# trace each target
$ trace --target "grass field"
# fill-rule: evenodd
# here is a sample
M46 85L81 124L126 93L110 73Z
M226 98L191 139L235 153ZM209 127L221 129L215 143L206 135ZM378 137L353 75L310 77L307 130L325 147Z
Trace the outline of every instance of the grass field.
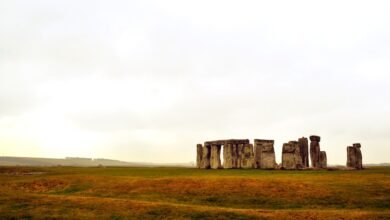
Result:
M52 167L0 167L0 219L70 218L111 219L390 219L390 167L371 168L360 171L328 171L324 170L314 171L250 170L201 170L193 168L122 168L116 167L104 168Z

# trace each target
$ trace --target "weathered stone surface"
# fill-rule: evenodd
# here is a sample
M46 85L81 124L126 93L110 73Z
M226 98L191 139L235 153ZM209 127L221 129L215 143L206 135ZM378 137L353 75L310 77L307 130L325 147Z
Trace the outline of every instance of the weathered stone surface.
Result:
M352 168L359 169L363 169L362 160L361 146L360 143L356 143L351 147L352 146L347 147L347 166Z
M320 160L319 164L320 168L327 168L327 159L326 152L324 151L320 151L319 158L320 156Z
M219 155L221 148L222 145L224 150L223 153L223 168L241 168L242 162L244 158L245 160L244 153L244 147L245 145L250 143L248 139L227 139L225 140L206 141L204 145L207 146L220 146L216 148L214 147L210 147L215 150L211 150L210 167L216 169L218 169L215 167L217 167L221 168ZM246 167L247 165L247 161L246 161L244 161Z
M272 169L276 168L277 165L275 160L274 141L275 140L267 140L255 139L254 142L255 143L254 148L254 168L263 169Z
M320 166L319 164L320 160L320 147L319 143L320 141L320 137L315 135L311 135L313 136L310 136L310 142L311 140L310 147L310 155L312 167L317 168L321 167Z
M202 168L202 164L203 152L203 148L202 144L197 144L197 151L196 166L198 168Z
M235 166L233 158L234 158L236 154L237 153L233 152L233 145L230 143L223 145L223 159L224 157L223 164L223 168L235 168Z
M282 168L285 169L299 169L303 167L302 162L302 160L300 152L300 147L298 142L296 141L290 141L289 143L285 143L283 144L282 157Z
M209 145L204 145L204 147L202 149L202 156L203 154L202 161L202 167L200 168L208 169L210 168L210 164L211 150L211 146Z
M241 168L241 164L244 158L244 148L245 144L234 144L238 142L232 142L234 143L227 142L227 143L222 146L224 146L224 150L223 157L224 157L223 168Z
M211 145L211 152L210 163L210 167L213 169L217 169L222 168L221 163L220 157L221 145L218 145L215 144Z
M357 160L356 164L357 163L356 165L357 169L363 169L362 160L362 155L360 147L358 148L356 148L356 156Z
M214 145L212 144L219 145L224 145L228 143L235 144L248 144L251 142L247 139L227 139L225 140L218 140L210 141L206 141L205 144L210 145Z
M302 165L306 167L309 167L309 160L308 143L308 139L304 137L300 138L298 140L300 148L300 152L302 160Z
M261 144L255 142L254 147L254 168L259 169L261 168L261 155L262 151Z
M238 144L236 145L237 155L237 166L235 167L240 168L241 168L243 155L244 144Z
M232 163L233 167L231 168L239 168L239 158L238 145L236 144L232 144Z
M311 141L315 141L320 142L321 139L320 136L316 135L312 135L309 137Z
M356 165L357 169L363 169L362 160L362 155L361 151L360 147L361 149L361 144L359 143L355 143L354 145L353 143L353 147L357 148L356 149L356 161L357 159L356 163L357 163Z
M347 149L347 167L356 168L356 160L357 162L356 153L356 148L351 146L348 146Z
M253 168L253 160L254 156L253 151L253 145L251 144L244 144L241 153L241 168Z

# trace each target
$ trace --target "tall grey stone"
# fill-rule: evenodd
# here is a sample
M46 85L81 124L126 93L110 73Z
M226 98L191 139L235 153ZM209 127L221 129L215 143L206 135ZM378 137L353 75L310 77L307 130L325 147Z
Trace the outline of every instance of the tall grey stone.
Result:
M320 156L320 160L319 167L322 168L327 168L327 159L326 152L324 151L320 151L319 158Z
M261 153L262 149L261 147L261 143L257 143L255 139L254 148L254 168L259 169L261 168Z
M210 163L210 167L213 169L217 169L222 168L221 164L220 153L221 149L221 145L212 144L211 147L211 152Z
M300 138L298 140L300 148L300 152L302 160L302 165L306 167L309 167L309 160L308 143L308 139L304 137Z
M237 144L237 168L242 168L242 161L244 148L244 144Z
M223 159L224 157L223 164L223 168L235 168L234 159L234 158L236 154L237 153L233 152L233 145L231 143L227 143L223 145L223 150L224 148L223 155Z
M320 146L319 144L320 140L320 136L313 135L309 137L311 142L310 145L310 155L312 167L317 168L321 167L320 166L319 164L320 160Z
M202 150L203 152L203 148L202 144L197 144L197 151L196 166L198 168L202 168L202 162L203 154Z
M255 139L254 142L254 168L261 169L272 169L276 168L275 154L274 147L274 140L269 140Z
M351 147L352 146L347 147L347 166L352 168L359 169L363 169L362 160L361 145L360 143L356 143Z
M241 152L241 168L253 168L253 145L251 144L243 144Z
M287 143L285 143L283 144L282 155L282 168L285 169L298 169L303 168L301 155L300 152L300 147L298 142L296 141L291 141Z
M353 144L354 147L356 147L356 156L357 162L356 162L357 164L356 165L357 169L363 169L362 157L361 148L361 144L359 143Z
M211 149L211 145L207 145L205 143L202 149L202 156L203 154L202 161L202 167L200 168L209 169L210 169L210 165Z
M347 149L347 167L356 168L356 160L357 162L356 153L356 148L351 146L348 146Z
M238 168L240 167L239 162L239 158L238 145L234 143L230 144L232 145L232 168Z

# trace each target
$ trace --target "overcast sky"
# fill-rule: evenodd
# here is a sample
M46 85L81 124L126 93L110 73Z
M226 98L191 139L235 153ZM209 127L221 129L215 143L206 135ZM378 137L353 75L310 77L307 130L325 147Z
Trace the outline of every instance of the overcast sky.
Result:
M364 163L390 162L390 1L384 1L178 1L15 1L0 1L0 156L64 157L69 156L100 157L132 161L159 162L187 162L196 160L196 144L208 140L229 138L270 139L275 139L276 160L280 163L282 143L315 134L321 136L321 150L327 151L329 164L346 164L346 147L356 142L361 142Z

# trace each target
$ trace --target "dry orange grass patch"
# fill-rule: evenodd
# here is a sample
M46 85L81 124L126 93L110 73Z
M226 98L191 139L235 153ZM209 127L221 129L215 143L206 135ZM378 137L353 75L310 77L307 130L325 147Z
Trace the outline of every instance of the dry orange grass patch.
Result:
M209 171L179 168L114 168L110 169L86 168L42 168L45 173L30 176L2 174L0 168L0 218L65 218L160 219L321 219L389 219L390 195L390 169L376 170L367 170L359 172L293 171L266 171L254 170L250 171L238 170ZM18 172L15 167L13 171Z

